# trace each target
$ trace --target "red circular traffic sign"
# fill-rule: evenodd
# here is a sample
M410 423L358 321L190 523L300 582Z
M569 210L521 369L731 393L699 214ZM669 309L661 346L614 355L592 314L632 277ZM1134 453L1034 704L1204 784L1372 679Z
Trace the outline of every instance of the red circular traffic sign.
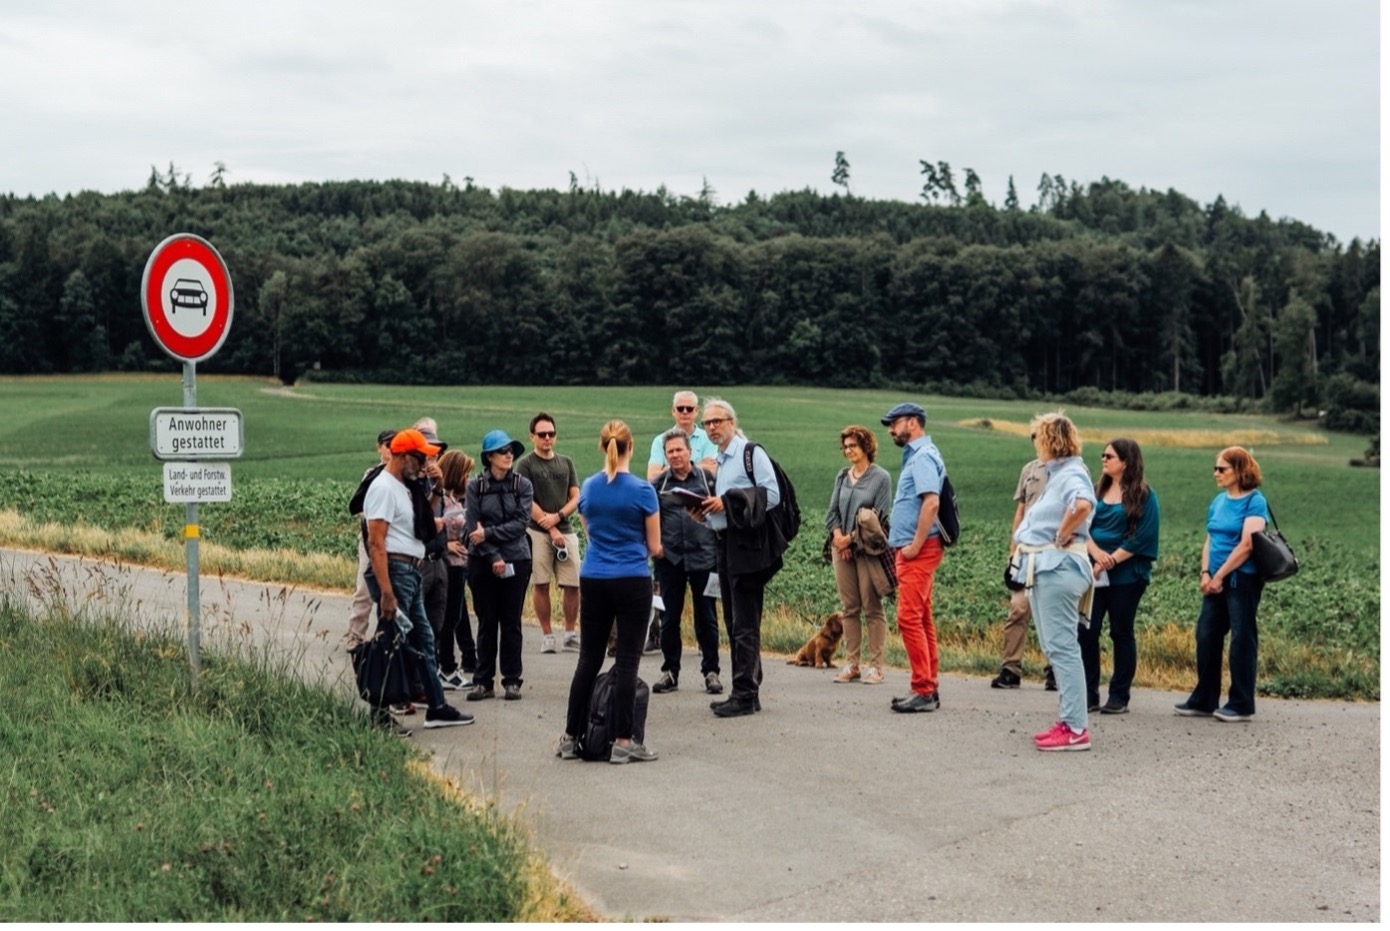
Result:
M142 308L149 331L160 348L175 359L195 363L209 358L219 350L230 329L234 303L231 276L223 259L212 245L200 237L190 234L177 234L166 239L155 248L145 267L141 289Z

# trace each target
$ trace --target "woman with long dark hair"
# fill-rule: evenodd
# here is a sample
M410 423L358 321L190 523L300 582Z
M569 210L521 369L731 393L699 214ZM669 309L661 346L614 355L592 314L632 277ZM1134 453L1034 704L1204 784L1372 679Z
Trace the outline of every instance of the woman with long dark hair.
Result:
M1153 561L1157 557L1159 532L1159 505L1157 496L1145 481L1143 459L1139 444L1130 438L1111 439L1101 456L1101 477L1095 487L1097 505L1087 548L1096 584L1089 623L1078 626L1078 636L1086 678L1088 710L1109 714L1126 714L1138 658L1134 630L1138 605L1150 581ZM1101 624L1108 616L1113 653L1113 667L1106 703L1101 707L1099 697Z
M1256 616L1264 585L1251 558L1251 536L1264 529L1270 513L1263 494L1257 490L1262 480L1260 467L1248 450L1237 446L1225 448L1216 458L1213 475L1220 490L1207 509L1207 535L1202 551L1199 584L1203 599L1195 633L1197 672L1197 684L1187 700L1175 706L1176 713L1185 716L1213 716L1222 722L1248 722L1254 717L1258 642ZM1231 637L1229 656L1230 688L1226 705L1218 708L1222 681L1222 657L1226 633Z
M623 420L611 420L602 427L598 444L605 457L605 470L590 477L581 486L578 511L588 542L580 570L580 652L569 694L566 727L555 754L563 759L577 758L575 739L586 727L594 685L604 661L610 631L616 626L616 650L613 670L615 713L611 731L614 739L610 762L616 764L656 760L658 755L633 739L633 719L637 674L651 610L653 592L648 558L662 554L658 499L652 484L629 473L634 438Z
M438 664L442 683L446 689L456 690L471 687L471 678L477 663L476 649L466 602L467 544L464 539L466 488L476 461L462 450L450 449L442 454L439 460L443 493L443 519L447 536L447 600L441 634L437 641ZM459 654L456 660L455 643Z

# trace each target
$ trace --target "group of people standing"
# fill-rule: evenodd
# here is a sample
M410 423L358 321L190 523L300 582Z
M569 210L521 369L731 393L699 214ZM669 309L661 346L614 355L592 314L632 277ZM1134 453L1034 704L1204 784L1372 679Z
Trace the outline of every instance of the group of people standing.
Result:
M653 604L653 572L664 603L658 694L679 689L682 657L681 617L689 594L705 692L722 694L715 602L722 602L732 664L730 696L710 705L719 718L760 712L762 595L786 548L768 514L782 502L771 458L742 434L732 405L715 397L701 406L693 391L673 397L674 426L652 441L645 481L631 473L635 439L624 421L611 420L599 431L605 469L580 483L572 460L555 452L555 419L542 412L530 420L533 453L499 429L483 436L480 475L470 479L474 460L440 442L432 419L378 438L383 463L365 475L359 589L349 621L348 649L363 641L372 602L426 658L420 694L427 728L471 723L472 717L446 705L444 690L462 690L470 702L492 698L498 673L506 701L522 698L521 612L528 583L542 631L542 652L554 653L549 584L560 586L565 650L579 652L557 756L573 759L606 651L614 657L614 763L653 761L658 754L632 739L637 672ZM994 688L1019 687L1028 616L1032 615L1059 699L1059 721L1033 738L1039 751L1090 749L1089 713L1125 714L1137 663L1133 625L1158 552L1159 508L1137 442L1119 437L1105 446L1095 484L1082 458L1079 432L1057 411L1034 418L1030 432L1036 455L1020 472L1006 583L1014 591L1004 632L1005 656ZM896 492L888 472L875 462L879 445L872 430L852 424L839 433L846 465L835 480L824 525L844 622L847 663L833 682L881 684L887 628L882 600L892 591L898 598L897 622L911 670L910 691L889 703L895 714L931 712L939 709L939 655L931 602L935 575L945 553L939 513L947 473L942 454L925 431L926 409L906 401L879 418L904 456ZM1216 457L1217 497L1209 509L1200 583L1203 605L1197 628L1198 685L1176 712L1246 722L1254 714L1255 620L1261 586L1250 559L1250 537L1267 518L1258 465L1246 450L1231 446ZM1104 705L1100 700L1100 631L1108 618L1115 664ZM1232 634L1230 699L1218 709L1224 634ZM471 635L462 580L473 594L478 636ZM582 557L569 519L577 515L589 541ZM409 733L379 708L382 724Z
M1038 457L1023 466L1015 494L1016 508L1006 583L1014 590L1005 627L1003 664L991 686L1007 690L1020 686L1027 617L1032 614L1047 661L1047 687L1059 692L1059 721L1033 738L1039 750L1089 750L1089 713L1127 714L1137 663L1135 620L1158 554L1159 498L1145 480L1143 455L1137 442L1127 438L1111 439L1100 455L1100 479L1093 484L1081 455L1081 440L1074 424L1059 412L1040 416L1031 423L1031 438ZM1175 707L1179 715L1207 715L1226 722L1248 722L1253 718L1256 665L1256 615L1262 584L1251 558L1250 536L1262 530L1268 515L1258 464L1246 449L1231 446L1217 455L1214 471L1219 492L1209 507L1198 587L1204 599L1196 630L1198 684L1189 699ZM1100 634L1108 620L1113 652L1113 668L1104 704L1100 699ZM1219 707L1223 642L1231 634L1230 663L1232 682L1227 704Z

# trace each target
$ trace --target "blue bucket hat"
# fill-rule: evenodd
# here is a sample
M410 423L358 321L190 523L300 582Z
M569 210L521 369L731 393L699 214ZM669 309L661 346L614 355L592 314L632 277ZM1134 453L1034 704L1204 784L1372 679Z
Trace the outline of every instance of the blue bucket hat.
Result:
M911 402L905 402L892 407L881 419L881 423L886 426L890 426L895 420L901 417L911 416L918 418L924 425L927 417L925 409L919 405Z
M481 452L482 457L486 457L490 453L509 448L515 457L519 457L525 453L525 446L519 441L511 439L504 430L498 429L487 432L483 438Z

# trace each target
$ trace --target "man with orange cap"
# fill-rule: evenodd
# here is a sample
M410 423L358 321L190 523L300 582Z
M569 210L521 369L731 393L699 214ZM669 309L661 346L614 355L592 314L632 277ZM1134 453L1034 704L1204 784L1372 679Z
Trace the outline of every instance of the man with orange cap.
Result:
M426 508L422 520L408 487L423 471L427 459L440 452L417 428L398 431L390 443L391 459L367 490L363 511L367 526L367 547L370 564L368 585L382 623L392 622L419 654L424 667L423 679L428 705L423 726L427 729L471 724L475 718L446 704L438 673L434 636L425 608L421 570L426 551L425 541L434 538L436 531L432 513ZM390 723L383 710L378 709L378 721Z

